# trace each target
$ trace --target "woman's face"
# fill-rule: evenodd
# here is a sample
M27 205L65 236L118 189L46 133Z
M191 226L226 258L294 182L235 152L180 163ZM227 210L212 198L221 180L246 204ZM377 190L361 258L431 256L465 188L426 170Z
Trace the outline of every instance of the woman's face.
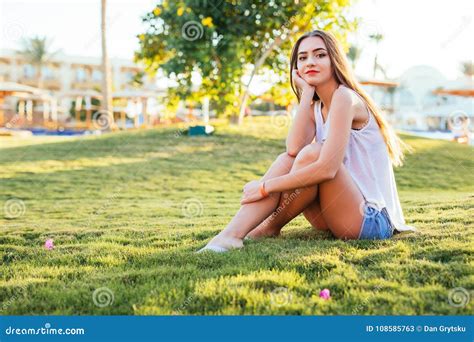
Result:
M301 41L298 49L297 62L297 68L300 75L307 83L313 86L319 85L329 80L332 76L331 62L324 42L320 37L307 37Z

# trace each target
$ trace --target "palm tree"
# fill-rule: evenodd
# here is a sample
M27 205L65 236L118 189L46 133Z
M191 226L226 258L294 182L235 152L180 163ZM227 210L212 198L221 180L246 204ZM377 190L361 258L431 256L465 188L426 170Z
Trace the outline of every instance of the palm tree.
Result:
M102 108L103 114L108 115L108 128L111 128L113 123L112 93L111 80L111 72L108 57L106 39L106 0L101 0L101 28L102 50Z
M43 85L43 75L42 70L45 65L52 59L57 52L49 52L52 42L47 39L47 37L35 36L31 38L25 38L21 41L22 49L16 52L25 58L28 63L35 67L36 73L35 77L37 82L37 87L42 89Z
M385 89L387 90L385 91L389 94L390 100L390 111L392 114L395 110L394 106L395 106L394 102L394 98L396 91L396 87L389 87Z
M374 34L372 34L369 36L376 44L376 52L374 60L373 75L374 79L375 78L377 69L378 67L378 50L380 41L382 41L384 37L383 36L382 34L378 33Z
M352 68L354 71L355 69L355 65L360 56L361 52L361 49L355 45L351 45L347 54L347 56L351 62Z
M463 74L468 77L473 77L474 75L474 64L471 62L473 61L463 61L465 62L461 62L461 69Z

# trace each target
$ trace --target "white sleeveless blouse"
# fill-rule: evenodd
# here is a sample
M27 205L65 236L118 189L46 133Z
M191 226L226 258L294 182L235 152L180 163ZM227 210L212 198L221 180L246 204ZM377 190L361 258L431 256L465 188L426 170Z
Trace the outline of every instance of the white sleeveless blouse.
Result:
M351 175L366 201L379 210L386 207L390 218L393 225L398 232L409 231L416 231L415 227L406 225L399 199L393 169L387 148L379 127L371 111L367 108L369 115L368 121L364 127L358 130L351 128L350 138L346 150L343 163ZM329 117L324 123L321 111L321 101L317 101L314 106L316 125L316 141L323 144L327 137L329 129Z

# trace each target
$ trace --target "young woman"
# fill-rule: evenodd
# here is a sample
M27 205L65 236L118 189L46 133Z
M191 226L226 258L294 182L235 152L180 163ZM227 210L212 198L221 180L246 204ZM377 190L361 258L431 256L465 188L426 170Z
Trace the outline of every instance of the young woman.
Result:
M332 34L317 30L305 34L298 39L291 54L291 71L290 78L293 90L298 98L299 106L286 141L286 152L279 155L261 180L251 181L244 186L240 209L225 229L212 239L200 252L208 250L220 252L242 247L244 237L251 238L278 236L282 228L302 212L313 228L330 231L337 239L388 239L396 232L416 229L406 225L399 200L392 166L400 166L403 160L402 143L370 98L361 88L350 69L342 48Z

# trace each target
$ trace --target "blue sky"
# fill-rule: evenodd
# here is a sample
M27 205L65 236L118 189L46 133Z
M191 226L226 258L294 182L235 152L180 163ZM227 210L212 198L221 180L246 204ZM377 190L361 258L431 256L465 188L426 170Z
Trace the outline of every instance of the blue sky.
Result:
M474 35L474 0L431 1L425 0L404 0L392 1L370 0L360 0L355 2L351 15L362 17L362 33L352 37L364 50L356 69L358 74L370 76L375 47L365 36L374 31L381 31L385 38L379 46L379 60L386 68L390 77L396 77L409 67L419 64L426 64L436 67L448 78L453 79L460 75L459 68L460 61L473 59L474 49L472 42ZM51 0L47 1L31 0L0 0L0 31L2 35L0 42L0 48L19 48L19 37L35 35L45 35L53 39L53 50L61 49L68 54L91 56L100 56L100 0ZM109 32L108 36L110 57L131 58L137 46L136 35L144 30L140 17L153 8L155 1L145 0L108 0Z

